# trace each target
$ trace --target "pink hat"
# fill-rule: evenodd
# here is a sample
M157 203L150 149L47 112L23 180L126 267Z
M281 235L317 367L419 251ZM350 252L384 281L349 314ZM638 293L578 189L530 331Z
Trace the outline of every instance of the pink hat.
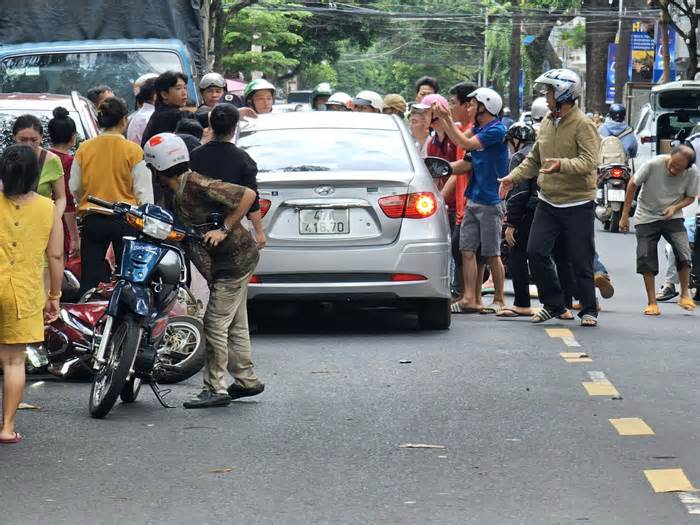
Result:
M441 95L437 94L429 94L422 99L421 103L426 105L431 106L435 103L437 103L442 106L446 109L449 109L449 104L446 98Z

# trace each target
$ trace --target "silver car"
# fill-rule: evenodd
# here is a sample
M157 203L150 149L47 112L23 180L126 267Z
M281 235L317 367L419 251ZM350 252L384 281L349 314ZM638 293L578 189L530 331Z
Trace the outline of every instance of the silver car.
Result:
M393 306L418 312L420 327L428 329L446 329L450 326L448 272L450 234L444 202L414 146L414 142L403 123L395 116L341 112L298 112L263 115L253 121L243 123L236 141L258 164L258 184L268 243L264 250L249 289L249 303L253 316L259 304L268 301L307 301L356 303L364 305Z

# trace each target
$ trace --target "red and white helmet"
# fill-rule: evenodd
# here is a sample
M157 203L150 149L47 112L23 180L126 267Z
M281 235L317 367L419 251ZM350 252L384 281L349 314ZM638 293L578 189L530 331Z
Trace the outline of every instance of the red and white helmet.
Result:
M147 141L144 147L144 159L147 165L152 166L156 171L161 172L165 171L174 166L185 162L189 162L190 158L188 150L183 140L175 134L169 133L161 133L154 136Z

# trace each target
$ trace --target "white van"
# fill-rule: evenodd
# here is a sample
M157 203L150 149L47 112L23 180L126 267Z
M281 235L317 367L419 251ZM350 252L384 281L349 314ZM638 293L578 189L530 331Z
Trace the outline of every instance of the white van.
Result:
M634 162L636 168L658 154L669 153L671 148L671 142L675 139L685 139L692 133L694 128L700 124L700 81L677 81L653 87L650 94L650 102L642 108L638 122L634 130L639 142L638 154Z

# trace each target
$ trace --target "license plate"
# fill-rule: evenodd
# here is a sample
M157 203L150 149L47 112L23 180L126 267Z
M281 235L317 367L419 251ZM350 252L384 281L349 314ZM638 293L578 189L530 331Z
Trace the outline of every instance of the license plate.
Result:
M349 209L323 209L319 210L313 209L302 210L299 213L299 231L301 235L327 235L350 234L349 213Z
M611 202L624 202L625 198L625 190L619 189L607 189L607 200Z

